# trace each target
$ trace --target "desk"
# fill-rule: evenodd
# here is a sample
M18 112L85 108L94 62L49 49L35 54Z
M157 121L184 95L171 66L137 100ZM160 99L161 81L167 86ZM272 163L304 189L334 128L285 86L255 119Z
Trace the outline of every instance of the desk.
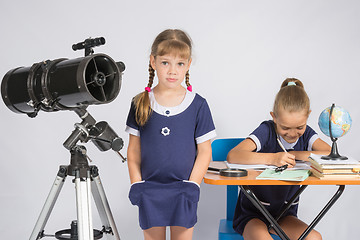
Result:
M315 218L304 232L298 239L304 239L308 234L317 224L342 194L346 185L360 185L360 177L357 179L347 179L325 180L310 176L305 180L300 182L295 182L275 180L257 180L256 178L262 171L248 170L248 176L242 177L224 177L215 172L209 171L204 175L204 182L208 184L217 185L238 185L243 192L248 198L260 211L264 215L280 238L284 240L289 240L289 238L283 231L277 222L301 193L303 192L308 185L337 185L339 186L336 192L325 206ZM275 219L260 202L250 188L249 185L301 185L300 189L295 194L282 211L280 215ZM220 162L215 165L215 167L219 167Z

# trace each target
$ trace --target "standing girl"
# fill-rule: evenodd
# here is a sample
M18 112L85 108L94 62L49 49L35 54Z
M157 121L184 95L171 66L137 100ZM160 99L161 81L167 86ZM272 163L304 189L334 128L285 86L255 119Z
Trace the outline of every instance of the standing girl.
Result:
M151 49L149 69L149 81L145 91L139 94L133 99L128 117L126 130L129 134L129 142L127 154L130 179L132 184L129 194L131 204L139 206L139 220L140 226L144 231L145 240L154 239L158 240L166 238L166 226L170 226L171 239L192 239L193 227L197 220L197 204L199 199L200 185L211 159L211 148L210 139L216 136L213 120L206 100L199 95L192 92L192 88L189 82L189 70L191 63L191 40L184 31L169 29L160 33L156 38ZM158 79L158 84L152 88L155 71ZM181 85L186 77L187 90Z
M287 165L290 168L296 165L295 159L307 161L310 153L329 155L331 149L329 145L320 139L314 130L307 125L307 120L311 111L310 108L310 101L300 80L292 78L288 78L282 83L281 88L276 97L271 115L273 120L265 121L261 123L259 127L252 132L250 136L229 152L228 157L228 161L232 163L251 164L263 164L279 166ZM261 240L272 239L269 233L268 228L269 223L257 209L252 204L241 191L238 199L233 224L236 231L243 235L245 239L256 239ZM290 199L299 188L299 186L291 185L287 186L252 186L251 188L259 199L272 215L275 219L282 208ZM298 239L307 226L306 224L297 218L298 200L278 222L290 239ZM322 239L319 232L312 230L306 239ZM280 141L287 151L283 151L278 141Z

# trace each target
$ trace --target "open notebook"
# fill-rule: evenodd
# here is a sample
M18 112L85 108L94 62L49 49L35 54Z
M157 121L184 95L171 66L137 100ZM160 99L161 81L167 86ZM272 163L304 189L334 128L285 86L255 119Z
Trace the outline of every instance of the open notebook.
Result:
M256 177L256 179L273 180L293 181L304 181L310 174L310 170L306 169L288 169L280 172L276 172L275 169L265 169L261 174Z

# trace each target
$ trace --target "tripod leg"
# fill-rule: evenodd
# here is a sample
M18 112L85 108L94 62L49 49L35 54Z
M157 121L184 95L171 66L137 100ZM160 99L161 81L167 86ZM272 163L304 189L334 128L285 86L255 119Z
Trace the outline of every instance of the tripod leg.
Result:
M60 192L64 183L66 177L67 172L66 167L61 166L47 198L45 203L31 235L29 239L31 240L35 240L39 239L43 237L43 232L46 224Z
M77 210L78 228L78 240L93 240L94 236L92 224L92 218L90 198L91 193L90 184L90 174L88 170L88 177L84 178L80 177L80 173L79 169L76 173L75 181L76 193Z
M116 240L120 240L120 237L116 227L114 219L110 209L109 204L106 197L105 192L98 174L98 170L96 166L92 166L91 169L91 173L93 181L92 182L92 192L94 199L96 205L104 228L104 233L107 233L107 239Z

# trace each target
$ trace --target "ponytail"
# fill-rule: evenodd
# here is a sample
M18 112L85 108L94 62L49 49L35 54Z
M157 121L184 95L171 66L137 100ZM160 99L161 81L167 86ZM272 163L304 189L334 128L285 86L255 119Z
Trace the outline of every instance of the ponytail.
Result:
M304 89L304 85L303 84L299 79L293 78L286 78L281 85L281 88L288 86L294 85L300 87Z
M276 96L274 103L273 110L275 116L278 116L280 109L290 112L299 112L305 110L308 115L310 112L310 101L308 96L304 89L303 83L299 80L295 78L286 78L283 82L279 91Z

